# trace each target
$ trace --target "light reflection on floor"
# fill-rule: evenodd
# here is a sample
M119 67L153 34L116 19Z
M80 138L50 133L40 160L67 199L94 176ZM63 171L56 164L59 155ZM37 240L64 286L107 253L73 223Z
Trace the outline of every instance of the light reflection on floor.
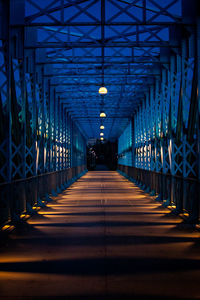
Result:
M61 296L74 297L73 300L88 297L95 300L98 296L102 297L111 296L116 299L135 295L136 299L140 299L144 297L159 297L186 299L197 299L200 295L199 287L200 281L200 233L183 224L181 219L171 215L170 211L164 208L132 183L128 181L116 172L102 171L87 172L87 174L51 202L35 216L29 220L27 226L11 234L10 239L5 246L0 248L0 299L25 299L29 297L50 297Z

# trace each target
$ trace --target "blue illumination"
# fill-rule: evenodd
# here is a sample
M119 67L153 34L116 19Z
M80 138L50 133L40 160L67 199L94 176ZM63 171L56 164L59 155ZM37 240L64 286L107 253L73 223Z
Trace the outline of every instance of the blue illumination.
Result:
M130 120L129 124L121 135L118 140L118 163L124 165L129 166L133 166L133 162L132 143L132 124Z

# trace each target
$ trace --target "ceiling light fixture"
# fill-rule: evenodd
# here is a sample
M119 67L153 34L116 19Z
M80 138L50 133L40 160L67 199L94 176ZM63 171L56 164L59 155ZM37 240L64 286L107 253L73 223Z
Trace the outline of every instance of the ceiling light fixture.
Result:
M100 117L103 117L101 118L105 117L106 117L106 116L105 112L101 112L100 115Z
M108 93L106 92L108 92L106 87L102 86L103 87L100 87L98 92L100 93L98 94L104 95Z

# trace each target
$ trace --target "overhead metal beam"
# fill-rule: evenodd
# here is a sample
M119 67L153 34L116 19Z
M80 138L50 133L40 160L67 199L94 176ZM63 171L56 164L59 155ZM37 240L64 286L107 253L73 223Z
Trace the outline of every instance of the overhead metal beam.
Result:
M131 119L131 116L129 115L122 116L120 115L118 116L114 115L116 116L111 116L107 115L106 118L107 119L116 119L120 118L121 119ZM74 118L72 119L88 119L88 117L89 116L78 116L78 117L74 115L72 111L69 111L71 116ZM99 118L98 114L97 116L90 116L89 118L92 119L99 119Z
M147 78L145 77L158 76L160 75L160 71L159 73L134 73L136 74L123 73L125 74L121 73L122 74L118 73L104 74L105 77L109 77L113 78L113 76L122 78L123 79L125 78L123 77L133 78L138 77L136 76ZM90 76L102 77L101 76L101 74L97 73L80 74L76 75L67 73L57 73L52 74L45 74L44 77L62 77L67 78L65 77L71 78L69 77L76 78L90 78ZM121 76L125 75L124 76L124 77Z
M50 14L58 11L62 11L63 10L71 7L76 4L81 4L88 1L89 0L78 0L80 1L76 0L78 1L74 1L70 3L70 2L66 4L62 4L62 6L60 5L50 8L47 9L49 10L45 10L45 14L46 13ZM40 10L40 12L33 14L25 18L25 23L28 22L29 22L35 18L41 17L41 15L43 15Z
M38 22L30 23L24 22L26 23L11 24L11 27L24 27L22 26L31 27L36 27L40 28L44 26L49 26L47 27L54 26L52 27L65 26L73 26L77 27L82 26L101 26L101 22L100 21L98 22ZM173 21L165 21L167 22L159 21L145 21L147 22L142 21L138 22L137 21L125 22L106 22L102 24L105 26L134 26L138 25L143 26L160 26L167 27L171 25L178 24L182 24L182 20L180 19L175 22ZM191 22L186 25L190 26L193 26L193 23Z
M155 60L145 60L146 58L144 60L140 59L142 60L119 61L111 61L105 62L105 64L116 65L126 65L127 63L127 67L132 66L130 65L145 64L167 64L167 62L165 61L160 60L160 61L155 58ZM93 65L93 64L97 66L99 65L100 67L101 62L87 61L76 61L72 62L68 61L47 61L45 62L37 62L37 65L49 65L47 64L60 65L58 64L65 65L79 64L82 65L84 64L91 65L89 64Z
M162 41L157 42L157 41L152 42L150 41L145 41L135 42L131 41L131 42L112 42L106 43L105 41L104 45L102 42L62 42L64 43L58 42L47 42L35 43L34 45L30 45L26 44L24 49L32 49L39 48L37 49L44 48L63 48L67 50L67 49L80 48L101 48L102 46L112 48L121 48L126 47L124 48L141 47L141 48L148 47L168 47L170 46L170 42ZM173 44L173 47L179 47L179 45L177 44Z
M51 86L59 87L60 86L73 86L71 85L76 86L99 86L100 84L95 82L93 83L79 83L81 82L73 83L65 83L62 82L58 83L52 83ZM122 82L121 85L122 83L125 87L126 85L129 86L129 85L131 86L138 85L136 86L140 85L144 85L144 83L136 83L138 82L132 83L128 83ZM120 84L119 82L115 82L111 83L106 83L106 86L119 86Z

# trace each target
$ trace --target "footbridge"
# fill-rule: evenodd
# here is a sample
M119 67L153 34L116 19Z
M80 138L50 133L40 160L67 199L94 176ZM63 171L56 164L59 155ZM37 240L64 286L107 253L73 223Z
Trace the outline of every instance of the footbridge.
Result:
M0 235L2 239L0 250L0 299L25 299L67 297L78 299L82 297L132 297L139 299L143 297L189 299L200 298L198 288L200 275L198 246L200 214L200 47L200 18L197 0L40 0L0 0ZM100 167L102 163L107 163L107 169Z

